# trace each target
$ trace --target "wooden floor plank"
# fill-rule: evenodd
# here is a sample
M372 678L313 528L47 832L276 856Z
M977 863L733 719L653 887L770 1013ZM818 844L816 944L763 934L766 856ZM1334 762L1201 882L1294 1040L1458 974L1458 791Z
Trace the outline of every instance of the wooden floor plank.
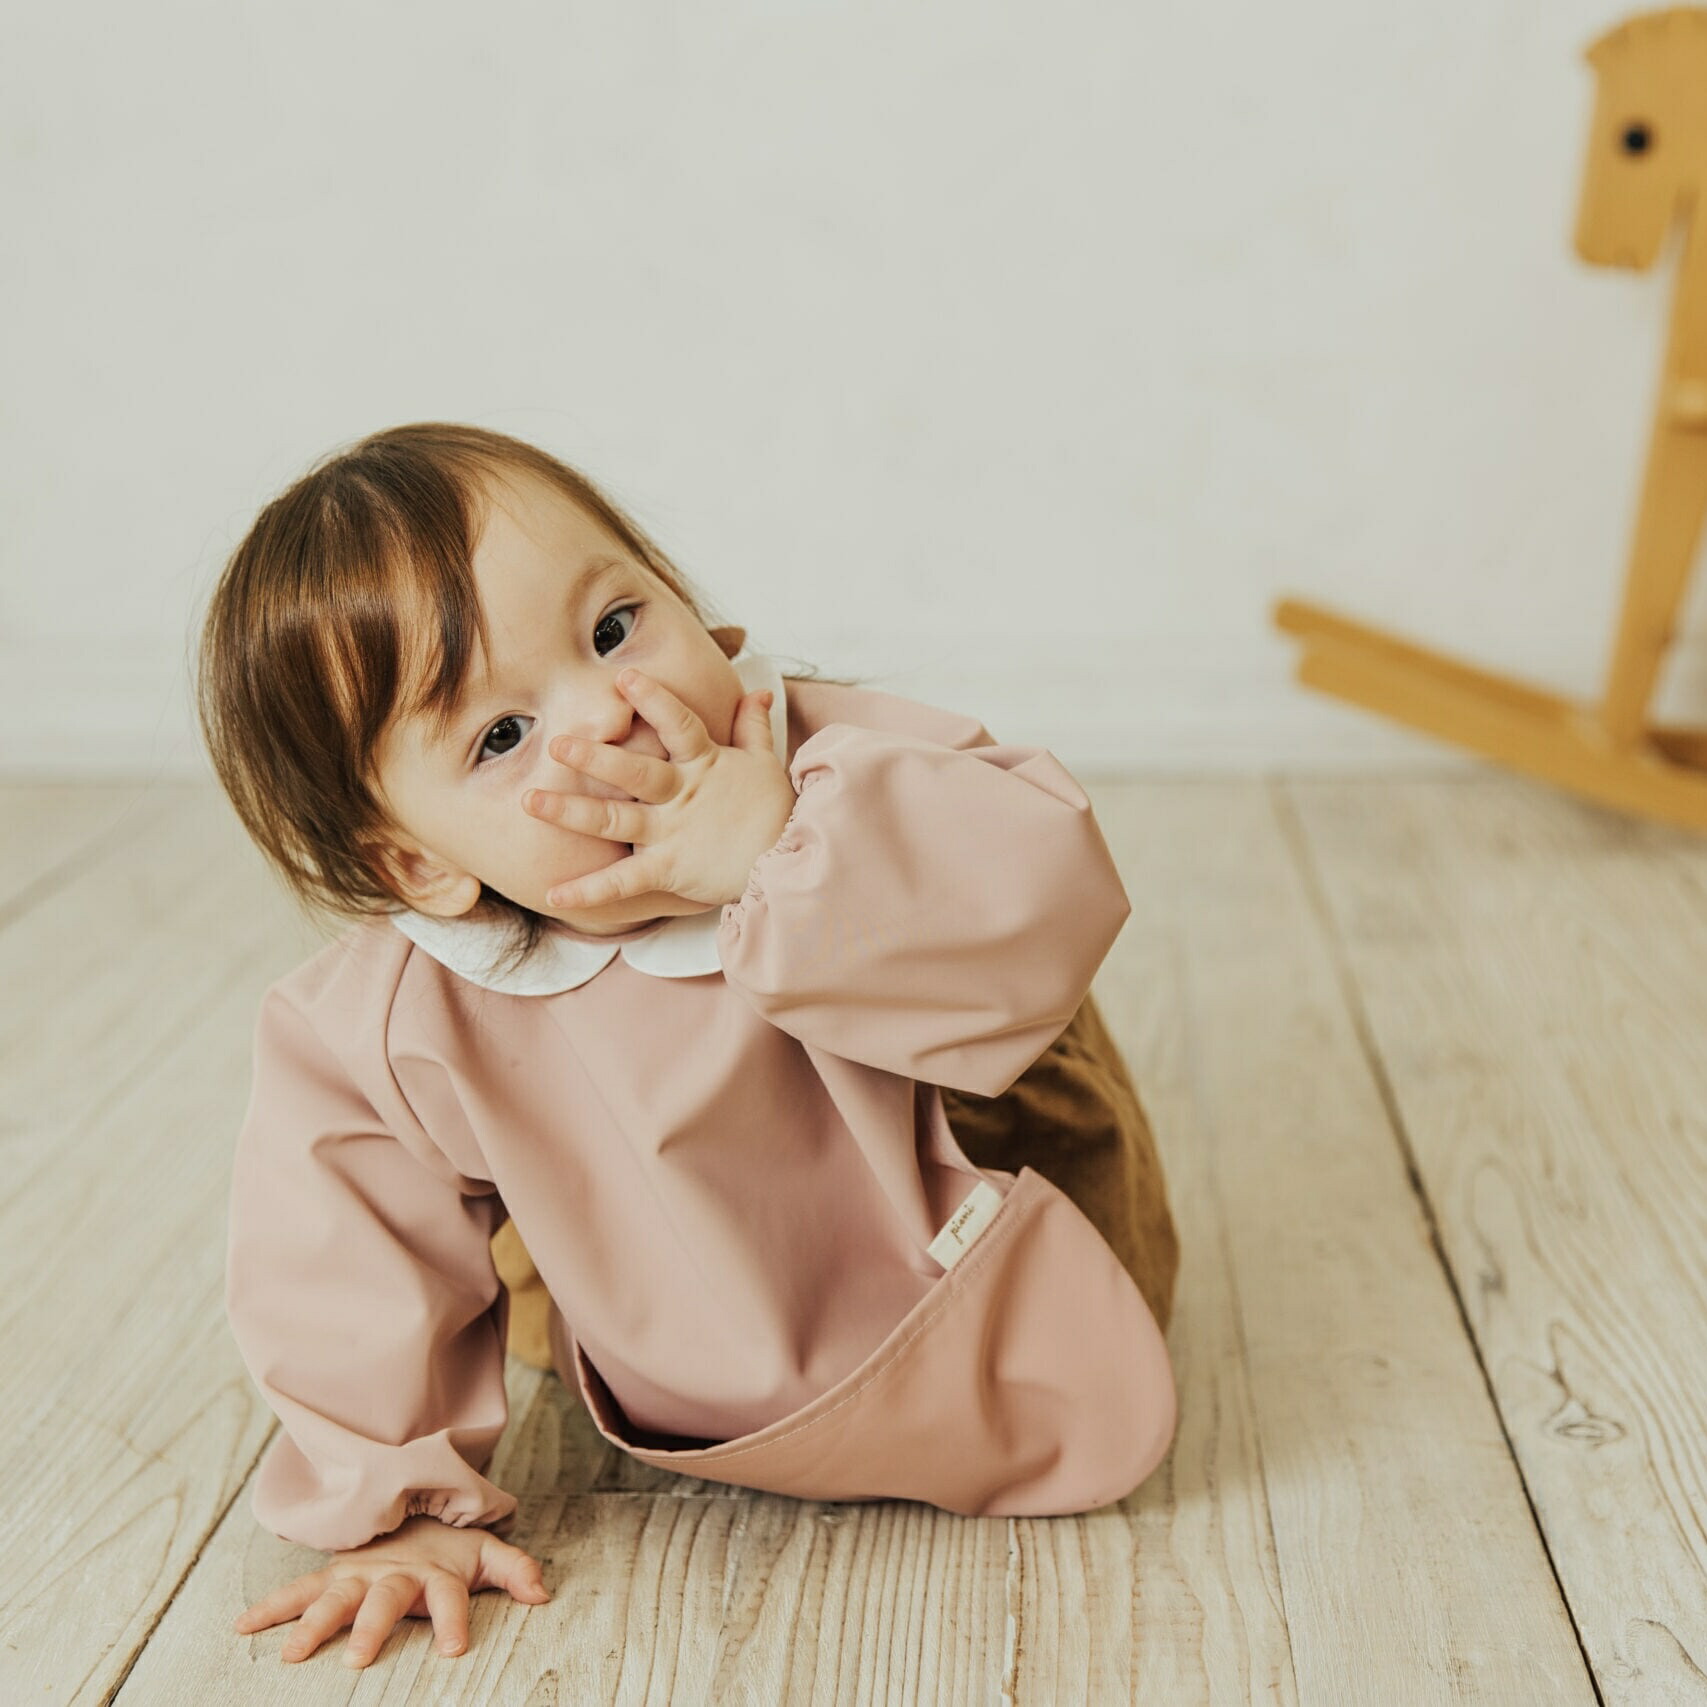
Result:
M1707 975L1707 837L1637 821L1528 782L1496 778L1452 785L1397 781L1377 790L1319 781L1289 787L1412 1153L1585 1648L1607 1703L1707 1701Z
M1073 1517L1016 1520L1011 1600L1016 1625L1014 1701L1166 1702L1172 1707L1225 1702L1291 1704L1301 1700L1293 1674L1224 1209L1215 1175L1218 1155L1198 1066L1192 943L1178 916L1175 874L1156 869L1152 849L1191 825L1189 791L1109 783L1088 789L1133 901L1133 912L1094 982L1098 1007L1129 1068L1161 1153L1182 1253L1168 1341L1181 1414L1176 1439L1165 1462L1133 1495L1104 1511Z
M138 833L147 822L170 810L184 791L174 786L125 785L36 782L0 782L0 925L56 883L65 881L106 848ZM205 795L205 787L193 791Z
M1427 1229L1301 870L1268 787L1235 783L1109 787L1098 795L1099 815L1135 905L1118 966L1152 1000L1181 1006L1199 1139L1208 1151L1240 1333L1299 1699L1306 1702L1593 1702L1593 1691L1482 1375Z
M0 931L0 1077L5 1084L4 1171L0 1178L0 1335L8 1376L0 1386L0 1462L12 1491L0 1516L0 1699L104 1699L199 1555L208 1533L244 1480L273 1422L233 1366L223 1315L223 1232L233 1112L247 1099L248 1049L260 987L304 949L234 831L226 836L207 790L195 790L108 844L67 881L47 886Z

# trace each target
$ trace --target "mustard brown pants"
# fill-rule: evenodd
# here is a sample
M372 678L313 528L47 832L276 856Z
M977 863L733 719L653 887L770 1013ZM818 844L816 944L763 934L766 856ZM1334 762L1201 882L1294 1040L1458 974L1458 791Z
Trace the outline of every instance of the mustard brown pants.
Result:
M1180 1253L1154 1136L1134 1085L1089 993L1062 1033L1011 1087L995 1098L946 1087L941 1089L944 1110L957 1140L973 1164L1014 1173L1027 1164L1071 1198L1102 1235L1132 1276L1164 1333L1170 1317ZM497 1270L511 1295L507 1350L534 1367L552 1368L547 1335L548 1294L512 1220L491 1241Z

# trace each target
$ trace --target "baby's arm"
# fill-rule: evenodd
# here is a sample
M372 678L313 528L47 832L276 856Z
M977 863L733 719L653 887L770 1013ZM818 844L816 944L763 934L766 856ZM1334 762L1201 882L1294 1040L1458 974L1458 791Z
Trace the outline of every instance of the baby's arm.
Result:
M741 899L725 907L716 940L726 977L769 1021L812 1047L933 1084L995 1097L1007 1089L1066 1028L1132 908L1084 791L1054 756L1042 748L996 743L955 749L912 735L832 722L799 744L789 770L799 798L779 840L756 860Z
M308 999L275 986L264 996L256 1029L252 1095L233 1161L225 1302L231 1330L255 1383L282 1423L256 1474L252 1506L256 1519L281 1537L327 1551L353 1550L420 1514L460 1527L491 1527L516 1511L517 1499L481 1474L508 1420L503 1351L509 1303L490 1250L504 1207L489 1187L482 1193L412 1131L413 1150L387 1130L326 1033L328 1023Z

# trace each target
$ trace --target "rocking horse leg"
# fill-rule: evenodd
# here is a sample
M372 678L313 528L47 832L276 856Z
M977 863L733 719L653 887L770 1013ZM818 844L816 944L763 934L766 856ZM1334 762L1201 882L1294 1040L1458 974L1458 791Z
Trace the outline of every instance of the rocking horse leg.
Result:
M1391 665L1398 672L1425 676L1445 690L1455 690L1482 701L1541 719L1562 720L1574 710L1571 702L1555 694L1478 668L1463 661L1304 601L1284 597L1274 605L1272 615L1277 627L1313 642L1333 642L1367 661Z
M1612 661L1599 715L1608 737L1618 746L1627 747L1642 741L1661 657L1670 640L1707 508L1707 432L1675 424L1667 410L1656 424L1651 442Z

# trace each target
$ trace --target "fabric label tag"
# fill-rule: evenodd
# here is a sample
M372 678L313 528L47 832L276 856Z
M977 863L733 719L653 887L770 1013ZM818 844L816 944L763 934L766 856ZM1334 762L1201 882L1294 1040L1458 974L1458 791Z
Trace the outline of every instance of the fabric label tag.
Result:
M946 1269L951 1268L985 1229L1003 1202L1003 1196L987 1180L980 1180L928 1246L929 1253Z

